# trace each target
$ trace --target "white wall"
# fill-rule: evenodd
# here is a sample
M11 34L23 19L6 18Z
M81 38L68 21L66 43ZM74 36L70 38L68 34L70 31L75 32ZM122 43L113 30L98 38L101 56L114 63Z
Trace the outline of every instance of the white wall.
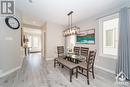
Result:
M87 20L88 21L82 22L77 24L78 27L80 27L80 31L85 31L83 30L91 29L95 28L95 34L96 38L95 45L94 44L92 45L80 44L76 44L76 46L85 46L86 47L87 46L91 49L97 49L98 46L97 45L98 41L97 43L98 39L98 33L97 35L98 31L96 28L97 28L97 24L95 18L91 18Z
M60 25L54 23L48 22L47 23L46 38L46 58L47 60L51 59L55 59L53 58L57 57L57 46L60 45L64 45L63 30L64 28Z
M5 23L5 17L2 17L1 15L0 20L0 69L2 72L0 74L0 78L1 76L1 75L6 74L13 71L14 70L18 69L20 66L22 60L21 56L22 58L21 51L22 53L21 46L21 28L20 28L17 30L13 30L8 27ZM16 13L17 16L16 16L19 20L20 21L21 21L21 17L20 15Z
M97 20L92 18L93 19L89 19L85 22L78 24L78 25L81 29L81 31L84 30L95 28L95 33L96 41L95 45L91 45L81 44L76 44L76 46L82 46L89 47L91 51L92 50L97 49L97 53L95 65L101 68L109 70L109 71L114 73L115 72L116 60L111 58L102 57L98 55L99 53L99 41L100 37L99 39L100 29L98 29L98 21Z
M115 73L116 67L116 59L115 59L112 57L107 57L97 55L100 53L99 52L99 40L100 42L99 38L100 40L99 35L101 33L99 27L98 26L98 22L97 18L99 17L103 17L101 16L112 14L114 12L120 11L118 10L121 8L118 8L108 11L105 12L96 16L95 16L83 21L76 24L79 28L80 26L81 31L89 29L95 28L96 32L95 30L96 34L95 32L96 36L96 44L94 45L76 44L76 46L83 46L88 47L91 49L89 50L97 49L98 52L96 57L96 62L95 63L96 67L97 67L112 73ZM121 7L126 6L128 5L124 5Z

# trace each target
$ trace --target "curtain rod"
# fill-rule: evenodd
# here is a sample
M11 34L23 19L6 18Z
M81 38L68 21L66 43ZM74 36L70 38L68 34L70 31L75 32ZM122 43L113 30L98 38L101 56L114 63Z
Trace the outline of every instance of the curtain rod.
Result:
M97 20L104 17L114 14L118 13L120 11L116 11L116 12L111 13L103 16L101 17L96 18L96 20ZM130 9L130 7L127 8Z

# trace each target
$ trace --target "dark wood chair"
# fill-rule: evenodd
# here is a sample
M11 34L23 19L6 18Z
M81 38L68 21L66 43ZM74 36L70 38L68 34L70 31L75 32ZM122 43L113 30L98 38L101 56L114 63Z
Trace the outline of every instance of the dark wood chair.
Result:
M80 47L76 47L75 45L74 50L74 54L76 55L80 55Z
M74 46L73 52L74 50L73 54L76 55L80 55L80 47L78 47ZM70 61L74 63L78 63L78 61L74 59L68 57L67 59Z
M57 50L58 56L59 57L65 58L64 51L64 46L57 46Z
M81 55L87 57L88 57L89 48L85 47L81 47Z
M87 77L87 83L90 84L89 81L89 72L91 72L93 77L94 78L95 78L94 73L94 64L96 53L96 51L90 51L89 54L89 56L87 60L78 64L78 68L76 69L76 79L78 77L78 73L79 73ZM77 69L82 68L84 70L88 72L85 74L83 73L85 72L82 72L79 70Z
M57 61L59 58L62 59L60 58L65 59L66 58L64 54L64 46L57 46L57 51L58 57L54 59L54 65L55 67L57 63L58 65L58 61ZM59 65L60 67L60 64ZM62 65L62 67L63 67L63 66Z
M82 62L87 60L88 58L88 56L89 48L85 47L81 47L81 51L80 55L86 58L84 59L83 57L83 60L78 61L81 62Z
M70 75L70 82L72 82L72 75L75 73L72 71L78 67L78 64L76 64L67 60L66 60L62 58L58 58L57 61L57 63L62 65L63 66L64 66L69 69ZM55 68L56 66L55 63L56 64L54 60L54 66Z
M72 82L72 75L74 74L73 71L73 70L77 68L77 64L74 63L67 60L66 61L66 56L64 56L64 46L58 46L57 49L58 57L54 59L54 67L56 67L56 64L62 65L62 69L64 66L69 69L70 73L70 82Z

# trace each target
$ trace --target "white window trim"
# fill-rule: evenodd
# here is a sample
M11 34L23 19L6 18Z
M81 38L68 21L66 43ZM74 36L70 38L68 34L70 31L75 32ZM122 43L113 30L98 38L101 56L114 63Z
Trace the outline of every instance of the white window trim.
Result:
M103 24L102 26L103 21L110 20L108 19L113 19L119 17L119 13L117 13L112 15L99 19L98 22L99 27L98 25L99 31L99 56L101 56L105 58L108 58L117 59L117 56L115 55L103 54Z

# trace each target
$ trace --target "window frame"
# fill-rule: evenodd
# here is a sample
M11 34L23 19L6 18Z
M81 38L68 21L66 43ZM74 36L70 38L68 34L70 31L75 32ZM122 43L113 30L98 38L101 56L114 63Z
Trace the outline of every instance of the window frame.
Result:
M99 56L103 56L109 58L110 58L114 59L112 58L117 59L117 55L107 54L105 54L103 50L104 48L104 40L103 35L104 37L103 23L105 21L111 20L117 18L119 18L119 13L115 13L117 14L113 14L99 19L98 22L99 32L100 30L99 35ZM118 27L119 29L119 24ZM118 52L118 49L117 50Z

